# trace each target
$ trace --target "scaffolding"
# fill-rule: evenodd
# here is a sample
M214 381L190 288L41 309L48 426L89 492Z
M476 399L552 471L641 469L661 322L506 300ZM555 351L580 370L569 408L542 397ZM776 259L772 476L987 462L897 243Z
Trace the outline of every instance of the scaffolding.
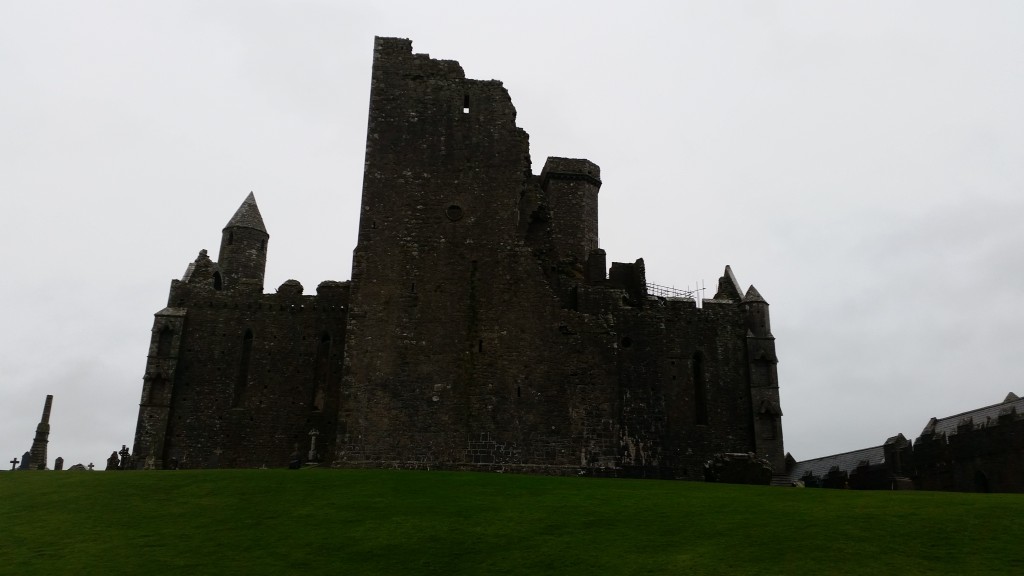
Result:
M653 283L647 283L647 293L649 297L662 298L679 298L692 299L696 301L699 308L703 298L703 294L705 289L703 281L695 283L696 288L692 289L688 287L684 289L666 286Z

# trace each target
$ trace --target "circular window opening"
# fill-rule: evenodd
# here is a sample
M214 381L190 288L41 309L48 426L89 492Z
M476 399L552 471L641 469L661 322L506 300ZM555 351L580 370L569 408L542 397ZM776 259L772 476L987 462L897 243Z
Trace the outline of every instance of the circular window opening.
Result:
M456 221L460 220L463 216L463 211L461 207L457 205L453 204L448 207L445 212L447 218L452 221Z

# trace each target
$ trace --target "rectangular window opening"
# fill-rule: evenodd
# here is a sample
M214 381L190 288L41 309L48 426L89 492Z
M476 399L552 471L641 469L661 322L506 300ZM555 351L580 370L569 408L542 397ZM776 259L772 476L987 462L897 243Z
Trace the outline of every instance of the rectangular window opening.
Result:
M470 99L468 94L464 95L463 109L463 113L469 113L470 105Z

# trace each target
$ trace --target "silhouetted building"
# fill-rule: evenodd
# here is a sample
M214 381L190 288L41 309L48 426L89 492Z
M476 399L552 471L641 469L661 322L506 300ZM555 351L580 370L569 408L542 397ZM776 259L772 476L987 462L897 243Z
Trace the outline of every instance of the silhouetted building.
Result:
M171 286L167 307L156 313L144 382L134 449L135 462L159 468L282 466L319 458L336 466L518 470L562 474L625 475L701 479L705 463L718 453L752 453L782 469L784 456L775 351L767 303L754 287L744 292L727 266L713 298L703 300L649 287L643 261L608 264L598 241L599 167L586 159L548 158L539 175L533 174L527 134L515 124L516 112L501 82L466 79L458 63L413 53L408 39L377 38L375 46L360 220L350 282L323 281L311 296L293 279L266 295L263 283L269 236L252 193L224 227L216 263L204 251Z
M818 487L873 489L899 489L914 488L927 490L995 492L1024 492L1024 401L1011 392L1003 402L943 418L932 418L912 445L902 434L890 438L881 446L799 462L787 455L787 482L801 481L805 486Z

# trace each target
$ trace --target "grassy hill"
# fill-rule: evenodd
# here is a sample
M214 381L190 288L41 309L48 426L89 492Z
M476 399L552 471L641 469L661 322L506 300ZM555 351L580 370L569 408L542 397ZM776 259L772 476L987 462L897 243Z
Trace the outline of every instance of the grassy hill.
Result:
M299 471L273 470L117 472L21 472L0 474L0 574L321 574L1024 574L1024 496L912 492L862 492L721 485L681 482L555 478L496 474L312 469Z

